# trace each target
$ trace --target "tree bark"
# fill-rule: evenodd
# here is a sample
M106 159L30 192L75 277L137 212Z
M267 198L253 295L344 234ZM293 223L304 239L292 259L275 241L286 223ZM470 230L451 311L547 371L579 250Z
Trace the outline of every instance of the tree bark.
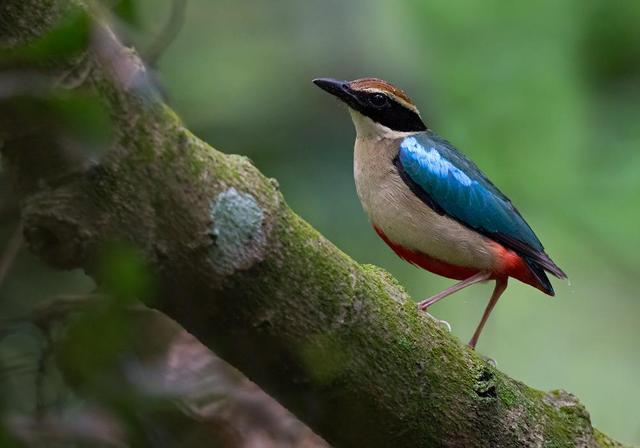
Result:
M22 107L1 95L0 128L4 164L21 199L25 238L31 250L56 268L82 268L100 284L102 280L98 261L104 248L114 241L128 242L141 250L157 282L151 305L169 315L209 348L244 373L335 446L372 447L524 447L589 447L622 446L592 428L588 413L575 397L563 391L541 392L512 379L494 368L417 310L405 291L388 273L374 266L357 264L288 208L274 179L267 179L244 157L222 154L192 135L154 89L143 64L132 49L124 48L105 25L95 22L86 50L62 57L5 63L6 68L34 71L56 82L56 88L96 94L109 114L113 131L108 151L95 162L69 147L67 139L60 138L55 113L43 109ZM80 5L69 0L4 0L0 5L0 45L5 52L37 43Z

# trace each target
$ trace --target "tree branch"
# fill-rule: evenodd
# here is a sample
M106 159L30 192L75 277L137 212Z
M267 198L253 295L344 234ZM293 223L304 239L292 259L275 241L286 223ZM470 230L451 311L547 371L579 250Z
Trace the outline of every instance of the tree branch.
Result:
M56 296L37 307L23 322L31 322L39 328L45 343L38 364L36 379L37 412L35 417L14 416L11 431L30 446L39 439L44 446L55 440L66 444L89 438L93 444L99 444L101 438L118 442L107 446L131 446L133 437L142 446L174 446L182 448L209 446L231 448L260 446L324 448L328 445L268 395L215 355L173 321L163 314L140 305L128 306L113 315L109 296L93 294L89 296ZM104 424L85 425L61 416L73 409L74 405L56 406L46 394L45 382L61 371L65 385L84 401L86 413ZM100 331L82 332L77 330L87 324L93 328L106 318L115 321L130 333L125 344L112 355L95 358L96 347L106 336Z
M401 286L382 269L354 262L289 209L275 183L260 174L245 157L221 154L192 135L152 89L141 61L131 49L123 48L104 25L94 25L89 48L82 54L38 64L38 70L56 79L81 65L84 77L75 89L96 93L109 114L114 129L110 148L97 163L85 163L57 137L54 115L31 114L5 100L0 115L19 127L0 127L5 165L22 197L25 237L30 249L52 265L63 268L83 268L100 283L102 279L96 264L102 249L112 241L127 241L142 250L160 285L152 304L173 318L209 348L249 377L335 446L361 447L474 446L501 447L544 446L620 446L592 428L588 413L575 397L563 391L540 392L512 379L485 362L417 310ZM73 3L62 0L5 0L0 6L0 44L9 49L32 41L52 29ZM54 173L37 168L50 164L63 168Z

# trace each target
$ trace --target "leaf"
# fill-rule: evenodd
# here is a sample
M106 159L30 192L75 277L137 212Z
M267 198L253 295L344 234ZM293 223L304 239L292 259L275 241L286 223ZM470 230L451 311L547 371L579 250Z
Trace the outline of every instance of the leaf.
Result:
M51 88L42 80L17 73L10 76L0 77L0 130L10 133L16 129L28 129L27 123L46 123L52 134L73 145L91 158L98 159L105 153L112 139L113 128L110 116L103 102L95 93L81 90L72 91ZM7 95L2 95L3 90Z
M126 303L130 303L136 300L143 300L150 297L153 287L153 278L145 262L143 255L131 246L120 243L113 243L107 246L101 256L100 272L101 286L113 297Z
M0 50L0 62L14 64L30 64L53 59L64 59L80 53L88 46L91 32L91 19L85 11L77 9L68 15L53 29L40 38L26 45L16 48L5 50Z
M20 446L14 437L11 436L8 431L4 426L2 422L0 422L0 446L6 448L17 448Z
M49 104L53 114L59 118L62 125L67 132L83 144L86 150L105 147L110 140L112 128L110 118L103 104L96 96L78 93L74 93L50 99Z

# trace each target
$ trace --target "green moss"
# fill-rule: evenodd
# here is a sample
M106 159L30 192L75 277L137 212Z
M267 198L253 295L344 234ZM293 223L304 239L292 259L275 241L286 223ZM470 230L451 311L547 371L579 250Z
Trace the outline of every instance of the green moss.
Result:
M498 388L498 397L505 406L510 409L516 406L519 396L518 392L508 383L504 381L500 381L500 384Z
M401 337L397 340L399 348L407 352L412 352L410 351L414 350L416 345L414 341L406 337Z
M548 442L545 446L552 448L569 446L579 439L587 437L592 432L589 416L585 409L578 401L575 397L563 391L553 391L547 394L543 394L539 399L542 403L539 407L543 415L537 416L539 420L544 415L547 424L545 430L545 438Z
M613 440L612 440L607 436L598 430L594 428L594 438L597 446L605 448L624 448L629 447Z
M396 292L403 296L402 298L408 298L408 296L402 285L386 270L378 266L370 264L364 264L360 266L364 274L370 275L375 282L376 286L389 292ZM391 291L396 290L398 291Z
M325 385L331 382L341 375L346 370L349 357L344 347L338 338L329 333L324 333L315 335L301 345L299 351L309 377L318 385Z

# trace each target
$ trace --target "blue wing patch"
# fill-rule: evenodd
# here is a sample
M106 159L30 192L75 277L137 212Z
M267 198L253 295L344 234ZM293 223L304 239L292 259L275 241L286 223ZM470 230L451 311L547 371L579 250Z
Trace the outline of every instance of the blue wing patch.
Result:
M451 144L430 131L426 131L406 138L401 142L399 152L394 162L402 178L415 194L438 213L446 215L466 226L498 242L555 274L565 275L547 256L540 241L509 199L492 184L475 164L454 148Z

